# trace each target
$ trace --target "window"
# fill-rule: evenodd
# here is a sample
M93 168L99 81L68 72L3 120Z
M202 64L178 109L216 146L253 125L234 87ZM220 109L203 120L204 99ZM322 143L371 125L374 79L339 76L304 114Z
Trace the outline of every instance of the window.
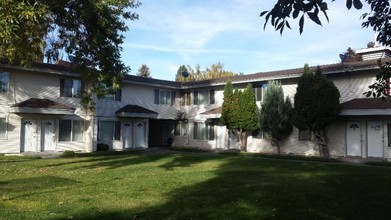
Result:
M83 141L83 137L84 125L82 120L59 120L59 141Z
M191 93L189 92L182 92L182 103L181 101L182 106L186 105L187 106L191 105Z
M255 100L258 101L262 101L262 96L263 90L262 92L262 87L256 87L254 88Z
M174 135L181 136L179 135L183 136L187 136L188 124L187 122L183 121L176 121L174 125L175 126L174 129Z
M83 88L84 87L82 82L80 80L70 79L61 79L60 82L60 97L75 97L73 98L79 97L79 93Z
M252 137L255 139L262 139L263 137L263 133L262 129L259 128L257 129L256 130L252 132Z
M105 95L102 99L101 97L101 100L110 101L121 101L122 89L117 90L114 94L109 94Z
M204 105L213 104L215 103L214 90L212 89L210 90L206 90L194 91L193 94L194 100L193 104L196 105Z
M4 72L0 71L0 93L8 93L9 83L9 74L6 72Z
M98 132L98 139L101 141L107 141L120 140L121 128L121 122L119 121L99 121Z
M169 90L165 90L155 89L155 99L154 103L156 104L169 105L173 105L175 104L176 92L174 91Z
M267 86L267 84L264 84L259 87L254 87L254 93L256 102L257 101L262 101L263 97L264 90L266 90Z
M205 123L199 123L195 122L194 125L194 139L203 140L214 140L215 136L214 131L214 124L213 122Z
M6 118L0 118L0 139L6 139L7 125Z
M299 129L299 140L304 141L312 140L311 139L311 131L308 129Z

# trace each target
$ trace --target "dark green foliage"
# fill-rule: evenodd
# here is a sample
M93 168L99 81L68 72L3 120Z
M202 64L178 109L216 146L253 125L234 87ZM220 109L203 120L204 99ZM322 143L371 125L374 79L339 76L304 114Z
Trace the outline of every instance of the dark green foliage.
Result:
M258 127L257 108L253 91L252 85L249 83L244 91L236 90L233 93L233 87L231 81L227 81L224 92L224 100L222 108L222 112L221 121L229 130L233 130L237 132L237 136L240 143L240 147L242 151L246 151L247 139L247 131L255 131Z
M222 124L223 124L228 128L226 129L231 129L232 127L230 120L232 117L233 99L233 89L232 82L228 80L224 88L224 100L222 106L222 110L221 117L220 119Z
M376 82L369 86L369 90L363 94L367 96L365 97L371 97L369 96L376 97L382 97L383 99L390 96L390 94L388 94L390 87L389 81L391 77L391 62L387 62L383 64L379 60L379 71L377 75L376 76Z
M260 111L259 120L260 126L262 130L270 135L272 139L271 144L277 148L278 154L280 154L280 144L281 140L289 134L292 130L291 114L292 108L292 103L287 96L284 102L284 96L282 87L280 83L276 81L268 81L268 87L265 94Z
M290 18L297 19L300 15L299 24L299 32L302 33L304 29L304 22L305 18L308 18L318 25L322 25L319 13L323 14L327 21L329 20L327 12L328 8L328 3L324 0L287 0L283 1L278 1L271 10L260 12L260 17L265 16L264 29L268 22L278 31L282 34L285 27L291 29L288 21ZM363 13L362 18L367 20L362 23L362 27L371 27L377 34L377 40L385 46L391 46L391 18L390 16L391 8L388 0L365 0L372 10L370 13ZM346 7L350 10L352 6L356 9L360 9L363 7L362 0L346 0Z
M97 151L108 151L109 149L109 145L107 144L97 144Z
M68 158L72 157L76 157L76 153L73 151L65 150L67 151L64 151L61 155L61 157Z
M308 65L305 65L303 73L298 82L297 91L294 98L293 123L297 128L304 129L309 129L314 133L316 142L319 148L319 152L321 156L325 157L329 156L327 141L326 127L328 126L330 122L334 121L338 115L340 111L339 99L340 95L339 91L332 81L328 80L321 72L320 68L318 66L316 73L310 73Z

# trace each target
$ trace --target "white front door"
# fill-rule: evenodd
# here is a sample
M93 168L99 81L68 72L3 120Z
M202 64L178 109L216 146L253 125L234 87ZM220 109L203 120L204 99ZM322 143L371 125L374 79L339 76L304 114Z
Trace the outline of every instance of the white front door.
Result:
M226 138L226 134L227 130L225 126L217 126L216 133L217 133L216 136L217 141L216 146L217 144L216 148L224 149L227 148Z
M381 122L368 122L368 129L367 127L368 135L368 157L383 157L383 123Z
M123 125L122 133L123 147L126 149L132 148L133 146L133 142L132 144L133 138L133 132L132 123L130 122L124 122Z
M44 120L43 122L42 120L41 130L41 134L42 140L41 138L42 150L45 151L54 151L55 149L55 138L54 121L52 120Z
M22 124L23 128L23 146L22 148L24 152L37 152L36 141L36 122L33 120L23 120Z
M144 148L148 147L146 145L145 125L145 122L136 122L134 123L135 133L135 147L140 147Z
M347 156L362 156L362 149L361 142L362 144L361 135L361 122L348 122L346 126L347 143Z

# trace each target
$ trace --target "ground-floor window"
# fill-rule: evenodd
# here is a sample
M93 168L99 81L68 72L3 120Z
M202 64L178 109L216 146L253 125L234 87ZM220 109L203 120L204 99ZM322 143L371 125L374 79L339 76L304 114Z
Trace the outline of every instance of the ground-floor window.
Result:
M212 122L207 123L207 122L204 123L196 122L194 124L194 139L205 140L214 140L215 136L214 131L214 123Z
M7 125L6 118L0 118L0 139L6 139Z
M263 137L263 133L262 129L259 128L255 130L252 132L252 137L255 139L262 139Z
M310 129L299 129L299 140L303 141L307 141L311 139L311 133Z
M174 131L174 135L181 136L187 136L188 126L188 122L184 121L176 121L174 125L175 126Z
M121 132L121 122L119 121L99 121L98 128L98 140L101 141L107 141L120 140Z
M83 141L84 124L82 120L59 120L59 141Z

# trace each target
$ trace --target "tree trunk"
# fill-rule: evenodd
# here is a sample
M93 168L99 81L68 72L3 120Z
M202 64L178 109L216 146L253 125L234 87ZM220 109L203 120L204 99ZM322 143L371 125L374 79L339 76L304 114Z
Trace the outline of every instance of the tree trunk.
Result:
M318 146L319 153L321 157L327 158L329 157L329 153L327 137L325 130L326 129L321 129L314 132L315 138L316 143Z
M240 151L244 151L245 152L247 151L246 147L247 141L247 137L246 132L241 129L240 128L237 132L237 134L240 144Z
M276 144L278 156L280 153L280 144L279 140L276 140Z

